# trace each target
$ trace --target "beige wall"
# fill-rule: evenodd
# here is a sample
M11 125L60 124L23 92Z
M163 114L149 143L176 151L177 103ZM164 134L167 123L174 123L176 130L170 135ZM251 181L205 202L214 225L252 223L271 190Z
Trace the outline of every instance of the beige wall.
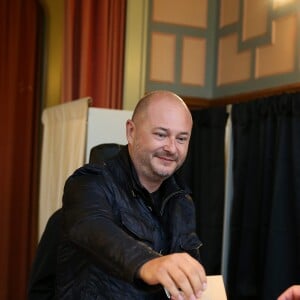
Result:
M45 44L45 62L44 75L45 81L44 102L45 108L53 105L59 104L61 99L62 66L62 62L63 48L62 44L63 42L63 23L64 1L60 0L40 0L45 12L46 18L45 23L46 29Z
M124 110L133 110L138 100L142 97L145 92L146 57L148 16L149 0L127 0L126 29L125 55L124 78L123 105Z

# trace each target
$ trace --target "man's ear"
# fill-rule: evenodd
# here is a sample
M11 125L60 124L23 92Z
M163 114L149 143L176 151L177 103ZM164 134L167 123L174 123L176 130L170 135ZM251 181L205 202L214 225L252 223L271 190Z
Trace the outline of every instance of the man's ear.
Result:
M135 125L133 121L131 120L127 120L126 125L126 132L127 140L129 144L133 142L132 141L134 137L135 129Z

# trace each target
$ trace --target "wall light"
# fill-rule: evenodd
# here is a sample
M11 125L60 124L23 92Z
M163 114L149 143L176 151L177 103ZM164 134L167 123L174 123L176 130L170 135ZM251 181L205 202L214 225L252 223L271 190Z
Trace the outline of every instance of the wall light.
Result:
M273 8L278 8L283 6L294 2L296 0L272 0L273 4Z

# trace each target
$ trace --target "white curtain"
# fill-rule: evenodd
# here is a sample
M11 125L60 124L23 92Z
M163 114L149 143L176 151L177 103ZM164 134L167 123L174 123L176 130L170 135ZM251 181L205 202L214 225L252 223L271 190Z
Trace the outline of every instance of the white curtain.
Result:
M64 183L67 178L73 171L84 163L86 144L86 132L88 111L88 107L91 100L90 98L83 98L67 103L58 105L45 109L42 114L43 132L42 154L41 161L39 200L39 238L43 232L46 224L49 218L54 211L61 207Z

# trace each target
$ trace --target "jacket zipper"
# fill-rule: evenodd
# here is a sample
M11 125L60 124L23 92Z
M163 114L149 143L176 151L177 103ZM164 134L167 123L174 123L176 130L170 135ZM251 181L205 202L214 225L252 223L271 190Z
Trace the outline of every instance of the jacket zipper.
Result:
M163 214L166 203L170 200L169 199L178 194L185 194L183 190L178 191L174 192L168 196L163 200L160 212L161 217Z

